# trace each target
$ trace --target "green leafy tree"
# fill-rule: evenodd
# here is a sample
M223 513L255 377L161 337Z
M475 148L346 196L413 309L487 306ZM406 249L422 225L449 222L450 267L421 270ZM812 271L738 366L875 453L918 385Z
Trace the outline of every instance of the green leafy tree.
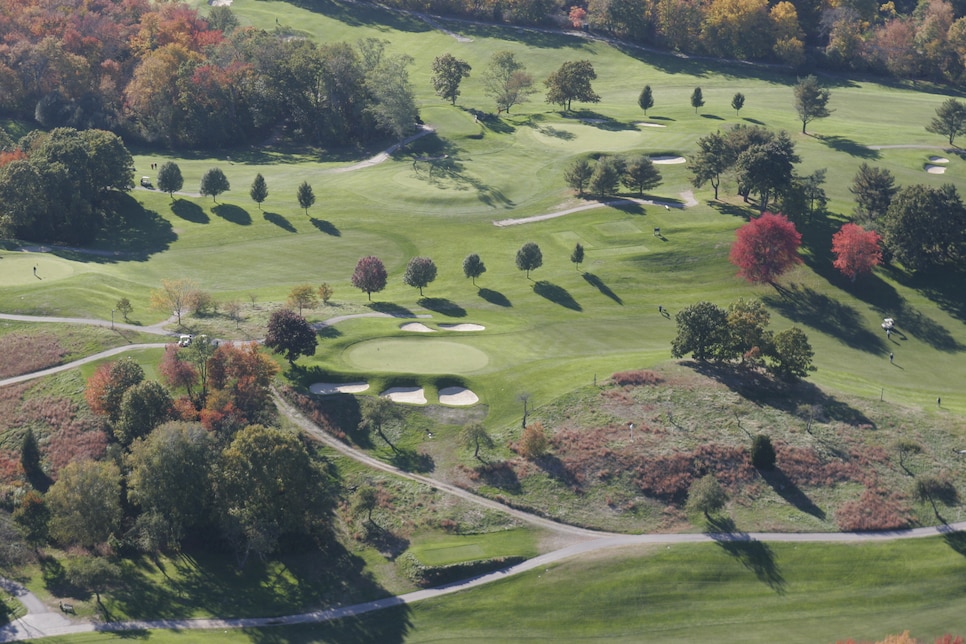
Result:
M689 488L686 506L690 512L702 512L706 519L710 519L710 515L716 513L724 507L728 499L727 494L713 474L708 474L693 481Z
M903 188L895 195L882 222L881 230L885 245L904 266L913 271L923 271L960 262L966 253L966 209L955 187L950 183L937 188L923 185L914 185Z
M624 165L621 160L608 156L600 157L594 167L588 183L588 191L598 199L604 199L608 194L612 194L616 191L622 175L624 171Z
M578 158L564 170L564 178L568 186L578 191L578 196L583 196L585 187L587 186L594 172L594 168L586 158Z
M482 422L471 422L464 425L460 435L461 441L465 448L474 448L474 457L481 462L485 462L480 455L481 448L492 449L495 445L494 441L487 431Z
M360 430L369 433L373 431L391 448L393 452L398 454L399 450L387 435L387 429L392 426L398 426L402 420L402 414L398 406L390 398L380 397L367 397L362 399L361 412L361 419L358 426Z
M888 169L873 167L863 162L860 166L854 178L849 190L855 197L856 204L852 215L859 221L874 229L878 229L878 223L885 215L893 198L899 189L895 184L895 177Z
M129 472L127 479L128 499L151 519L140 522L141 544L151 551L177 546L190 530L201 526L206 522L211 509L210 465L214 447L211 434L198 423L174 421L157 426L146 438L134 441L125 462Z
M323 282L319 287L318 292L318 297L322 301L324 305L328 305L334 294L334 290L332 286L327 282Z
M110 461L81 460L71 462L59 471L57 480L51 487L46 496L46 501L51 513L50 534L61 545L78 545L89 548L106 542L110 535L118 532L122 515L121 502L121 475L117 465Z
M463 265L463 271L465 276L472 279L474 287L476 284L475 279L483 274L487 270L484 263L478 254L472 253L464 258Z
M662 175L656 167L651 159L643 155L639 155L628 160L625 165L624 170L621 176L621 181L625 188L637 191L640 196L643 196L644 192L657 187L662 182Z
M408 285L419 289L420 296L423 296L423 288L435 280L437 273L437 268L434 262L429 257L413 257L408 264L403 279L404 283Z
M745 361L755 363L770 350L772 339L771 332L766 329L770 321L770 314L759 299L747 300L740 298L729 306L727 314L727 322L729 338L728 349L726 353L729 359L740 357Z
M806 133L807 124L817 119L829 117L831 113L827 106L831 95L830 90L820 87L818 80L814 75L809 75L803 79L799 79L794 89L795 109L802 123L802 134Z
M121 568L104 557L94 556L78 556L69 559L65 568L67 580L73 585L95 595L96 603L106 615L107 609L102 602L101 594L119 586L121 582Z
M42 469L40 448L35 434L29 426L25 432L21 442L20 457L21 466L28 480L34 480L46 478L46 476Z
M129 299L125 297L122 297L116 302L115 307L116 311L122 314L124 320L127 322L130 314L133 312L133 307Z
M585 252L583 247L580 243L576 243L570 257L570 261L575 264L575 268L579 271L580 264L584 261Z
M293 287L287 298L287 304L291 307L298 307L298 314L302 315L303 308L314 308L318 303L318 296L315 288L309 284L304 284Z
M14 510L12 517L14 521L20 528L26 541L35 546L43 545L49 537L50 512L43 494L36 490L28 490L21 499L19 504ZM0 534L0 541L3 541L2 536Z
M407 68L414 61L411 57L404 55L392 57L382 57L377 66L366 74L365 86L371 99L370 103L365 109L365 113L371 117L379 130L394 138L402 138L414 129L418 116L418 112Z
M317 347L317 335L314 330L302 316L289 309L278 309L272 312L269 322L264 345L277 354L283 354L291 366L298 357L314 355Z
M511 51L500 51L493 55L483 75L484 93L494 99L499 112L509 113L512 106L525 102L536 91L533 87L533 79L526 71L524 65L517 60Z
M638 105L643 111L646 118L647 111L654 106L654 99L652 90L650 85L645 85L642 90L638 98Z
M243 568L251 554L263 557L275 551L281 537L287 534L315 535L326 523L331 502L330 485L327 474L314 463L296 432L253 425L240 430L220 456L213 478L215 503L228 538L235 548L239 569Z
M689 162L688 167L691 173L690 182L697 188L701 188L705 183L709 183L713 187L715 201L719 198L719 189L721 177L735 163L736 157L734 149L720 132L715 132L697 140L698 150Z
M706 301L702 301L687 307L676 314L677 335L672 342L672 356L680 358L691 352L693 358L703 361L720 355L729 342L729 334L726 311L716 305Z
M526 271L526 275L528 279L531 271L536 269L542 266L542 253L538 245L533 242L527 242L517 251L516 258L516 265L519 270Z
M434 90L438 96L454 105L456 100L460 93L460 85L463 79L470 76L471 66L466 61L458 59L448 53L434 59L432 66L433 75L432 79Z
M796 327L792 327L776 333L768 356L771 360L771 368L777 375L788 379L803 378L816 369L813 365L814 352L804 331Z
M208 169L202 177L200 188L200 194L203 196L212 196L213 201L217 203L217 196L231 189L230 184L223 171L218 167Z
M102 364L87 381L85 389L85 398L90 408L95 414L107 416L110 422L115 422L119 417L124 394L131 387L144 380L144 370L133 358L125 357L115 362Z
M764 211L768 209L769 202L772 197L782 194L790 185L794 176L794 164L800 163L800 158L795 151L795 146L787 132L782 131L765 143L751 145L738 154L735 163L735 172L746 202L750 193L757 193L759 210Z
M591 82L598 77L590 61L586 60L564 62L559 69L551 74L544 83L548 90L545 102L562 106L566 111L570 111L572 100L583 102L596 103L600 102L600 96L593 91Z
M378 507L379 499L378 491L371 485L361 485L355 494L352 505L353 510L356 515L365 513L367 522L372 526L378 527L372 517L372 512Z
M736 110L736 115L740 115L740 111L744 106L745 102L745 98L744 94L740 92L736 92L733 97L731 103L731 108Z
M696 87L693 91L690 98L690 103L695 110L696 115L699 108L704 106L705 102L703 98L703 93L701 87Z
M772 443L768 436L761 434L757 434L754 438L752 444L750 457L752 466L759 470L769 471L774 469L776 464L776 452Z
M250 196L258 205L261 211L261 204L267 199L268 193L267 184L262 174L257 173L250 188Z
M371 293L380 291L385 288L387 281L387 272L381 260L373 256L367 256L362 258L358 261L352 276L351 281L354 286L367 293L369 301L371 301Z
M131 387L125 392L122 400L118 419L113 425L113 433L121 445L128 446L134 439L147 435L157 426L170 419L173 410L171 397L165 388L159 383L155 381L143 381Z
M936 111L936 115L925 128L929 132L946 136L949 144L953 145L956 136L966 133L966 104L954 98L950 98L943 102Z
M304 209L306 216L308 213L308 208L315 204L316 198L313 190L311 186L307 181L303 181L299 186L297 192L297 197L299 205Z
M163 163L158 170L157 179L158 189L169 194L173 200L173 194L181 190L184 183L183 177L180 168L176 163L168 161Z

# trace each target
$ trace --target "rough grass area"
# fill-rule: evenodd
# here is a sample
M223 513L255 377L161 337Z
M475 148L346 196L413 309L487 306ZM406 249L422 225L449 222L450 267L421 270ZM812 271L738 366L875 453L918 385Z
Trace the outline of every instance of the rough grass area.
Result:
M504 457L483 464L464 461L455 475L468 488L570 523L606 529L632 531L679 530L706 527L702 517L688 517L683 507L693 480L712 473L731 497L726 510L738 530L749 531L813 531L890 529L962 519L966 483L958 451L966 442L966 434L958 420L884 403L833 396L806 382L790 385L772 381L759 374L688 363L642 379L617 373L615 379L655 383L642 385L607 383L600 387L585 387L536 412L529 421L542 423L550 435L550 452L531 461L504 450ZM923 475L951 481L958 493L951 506L916 503L912 494L915 478ZM766 434L776 446L777 466L773 471L757 471L748 458L753 436ZM900 462L900 440L917 446Z

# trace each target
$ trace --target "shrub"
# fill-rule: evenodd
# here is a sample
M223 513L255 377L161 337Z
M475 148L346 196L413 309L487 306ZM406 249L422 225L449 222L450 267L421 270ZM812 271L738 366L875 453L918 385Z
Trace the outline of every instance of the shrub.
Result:
M530 460L536 459L545 454L549 446L549 441L542 424L538 422L527 426L524 430L521 438L519 450L521 455Z
M751 449L751 462L754 467L759 470L774 470L776 462L776 453L771 441L767 436L760 434L754 437Z
M432 587L478 576L515 565L527 559L521 556L511 556L464 562L441 566L428 566L421 563L412 553L408 553L401 558L400 563L407 577L421 587Z
M655 385L664 382L663 376L653 371L647 370L632 370L613 373L612 378L615 383L622 386L629 385L639 386L646 385Z

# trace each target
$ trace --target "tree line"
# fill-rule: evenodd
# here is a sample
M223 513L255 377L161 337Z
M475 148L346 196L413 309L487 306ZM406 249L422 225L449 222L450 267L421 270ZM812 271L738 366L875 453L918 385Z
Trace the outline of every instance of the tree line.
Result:
M51 2L0 0L4 43L0 48L0 111L19 118L34 120L45 127L100 128L176 147L215 147L258 140L286 126L292 135L322 146L354 144L385 136L398 137L412 129L418 116L406 69L412 59L404 55L390 55L383 40L367 39L354 44L340 43L321 44L252 28L241 28L228 7L213 7L206 18L181 2L155 4L145 0L120 3L101 1L78 3L61 0Z

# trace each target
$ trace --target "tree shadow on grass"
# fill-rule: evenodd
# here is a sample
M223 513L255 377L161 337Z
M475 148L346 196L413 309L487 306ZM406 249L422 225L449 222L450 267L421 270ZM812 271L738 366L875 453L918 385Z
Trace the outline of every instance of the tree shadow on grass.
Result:
M715 517L708 517L708 532L710 537L729 555L737 560L748 569L755 574L758 580L766 584L779 595L785 594L786 583L777 564L774 553L768 545L752 538L746 533L738 532L733 521L729 518Z
M706 202L715 210L721 214L737 217L746 221L750 220L754 210L751 208L725 202L711 200Z
M378 550L380 554L387 558L388 560L393 561L406 551L410 545L410 540L378 525L373 522L369 522L366 527L365 542Z
M881 156L878 150L871 149L864 145L860 144L853 140L848 138L836 135L816 135L816 137L826 145L834 150L848 154L852 156L867 159L877 159Z
M419 473L427 473L435 471L435 462L431 455L411 449L398 447L398 451L394 452L390 460L391 464L404 471Z
M567 290L560 286L544 280L535 283L533 287L534 292L543 297L563 307L576 311L582 311L581 305L571 296Z
M956 552L965 557L966 557L966 532L962 531L949 531L943 537L946 544Z
M412 318L417 316L409 309L396 303L386 302L371 302L367 306L374 311L401 318Z
M548 476L571 489L573 492L582 492L582 487L578 479L558 457L552 454L544 454L534 461Z
M520 481L516 472L508 462L504 461L499 461L495 462L488 462L477 467L475 471L479 474L480 481L484 484L494 487L513 494L517 494L521 492L522 488Z
M622 299L614 292L596 275L585 271L582 276L590 284L595 287L604 295L610 298L620 305L624 305Z
M512 304L506 296L500 292L486 288L479 288L478 293L479 297L494 305L504 307L512 307Z
M725 119L717 115L713 114L703 113L705 114L701 114L701 117L707 119L713 120L717 120L720 121Z
M213 213L231 223L239 225L252 225L252 219L249 213L241 207L231 204L219 204L211 208Z
M796 284L786 287L776 285L777 293L764 296L762 300L766 305L775 309L786 318L809 326L829 335L840 339L851 347L871 353L882 353L886 351L885 342L880 336L863 327L863 322L856 309L809 287Z
M779 496L799 510L820 520L824 520L826 516L825 512L814 503L784 472L777 468L773 470L760 472L763 478Z
M332 236L337 237L341 236L341 231L332 223L326 220L317 219L313 217L310 221L314 227L316 227L319 231Z
M334 326L326 325L322 325L316 328L317 336L324 339L334 339L342 336L344 334Z
M203 224L209 223L210 219L201 206L193 202L178 198L170 204L170 208L173 213L180 218L194 223Z
M591 110L584 109L574 112L572 117L578 119L584 123L601 130L610 131L635 131L638 129L636 125L624 122Z
M631 200L620 199L617 201L610 203L610 206L625 213L633 215L645 215L646 211L643 205Z
M803 405L809 405L815 408L819 407L823 410L824 416L832 420L856 426L864 426L875 428L875 423L861 411L833 397L812 383L804 380L789 382L774 378L762 371L744 368L730 364L695 361L687 361L682 364L724 385L747 400L759 405L766 405L793 415Z
M745 117L741 120L757 125L765 126L765 122L761 121L761 120L748 117Z
M942 309L960 321L966 322L966 289L962 289L962 284L966 282L966 272L949 267L943 269L924 274L918 274L911 277L900 271L894 270L893 275L902 283L921 292L934 302Z
M276 213L264 212L263 217L265 220L289 232L295 233L297 230L291 222L284 216Z
M466 317L467 311L458 304L446 298L428 297L424 297L417 301L419 305L429 310L452 317Z

